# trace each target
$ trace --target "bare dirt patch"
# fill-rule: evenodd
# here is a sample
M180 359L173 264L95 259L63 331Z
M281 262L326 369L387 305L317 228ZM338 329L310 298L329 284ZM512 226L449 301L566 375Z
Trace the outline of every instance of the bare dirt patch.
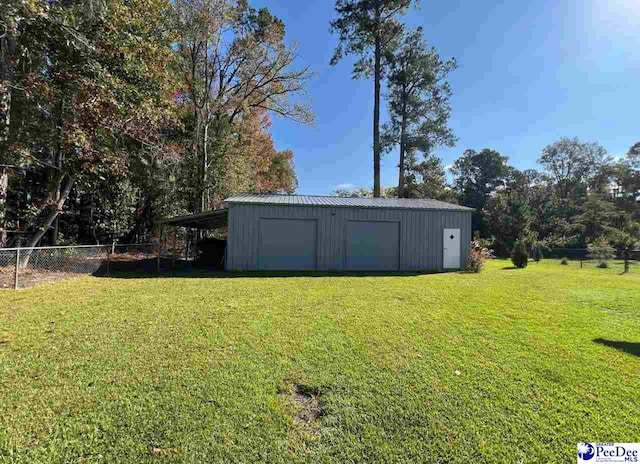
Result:
M293 388L292 399L297 405L298 410L294 417L295 420L300 424L306 426L313 426L325 413L321 402L322 396L322 392L320 388L306 385L298 384Z
M18 288L28 288L38 284L54 282L70 278L77 277L85 274L77 273L37 270L32 269L20 269L18 279ZM15 276L13 267L9 268L0 268L0 289L5 288L14 288L14 282Z
M287 410L297 425L299 425L301 431L309 432L313 435L317 435L320 430L320 419L327 413L323 401L323 397L326 393L326 388L293 382L285 380L278 389L278 393L284 400L287 405Z

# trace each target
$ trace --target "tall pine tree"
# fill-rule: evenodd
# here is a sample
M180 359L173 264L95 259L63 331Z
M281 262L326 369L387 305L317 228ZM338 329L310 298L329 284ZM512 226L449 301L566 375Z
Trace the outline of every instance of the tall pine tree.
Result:
M353 67L353 78L373 77L374 83L373 146L373 170L374 174L373 191L374 197L381 197L380 170L381 147L380 122L381 85L385 67L389 62L400 38L404 27L398 20L416 0L336 0L336 10L338 17L331 22L331 31L339 34L339 41L330 64L335 65L346 55L355 55L360 57Z

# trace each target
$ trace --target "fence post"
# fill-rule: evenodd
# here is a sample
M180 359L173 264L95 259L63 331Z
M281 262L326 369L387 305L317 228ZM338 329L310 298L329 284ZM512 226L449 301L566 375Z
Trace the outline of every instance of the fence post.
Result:
M20 248L18 247L16 250L16 257L14 273L14 290L17 290L19 287L19 279L18 279L20 260ZM19 245L19 241L18 244Z
M107 251L107 275L110 275L110 267L111 251L109 248Z
M629 273L630 271L629 262L630 256L630 252L629 247L626 247L624 251L624 271L625 273Z
M111 254L114 254L115 252L115 247L116 243L115 239L112 243L111 250Z

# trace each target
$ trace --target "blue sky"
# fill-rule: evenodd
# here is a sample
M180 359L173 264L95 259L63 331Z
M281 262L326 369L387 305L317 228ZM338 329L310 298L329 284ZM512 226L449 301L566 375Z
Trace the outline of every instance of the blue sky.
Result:
M448 166L466 149L493 148L508 156L512 165L522 169L534 167L543 147L564 136L599 142L614 156L623 155L634 142L640 141L640 4L637 0L552 0L526 1L450 0L446 2L423 0L420 9L407 15L406 22L413 26L422 25L428 42L437 48L443 59L455 57L460 67L449 78L453 91L451 127L460 140L454 149L437 149L436 153ZM272 130L277 149L293 149L299 183L298 194L328 194L339 185L372 186L372 131L373 81L350 79L353 59L348 58L335 67L328 66L337 39L329 33L329 22L334 16L334 2L330 0L255 0L255 6L265 6L284 20L287 30L287 40L299 42L299 65L309 65L317 75L308 87L309 97L317 118L314 128L275 118ZM382 185L393 186L397 178L397 153L391 153L382 160ZM382 120L388 118L383 107Z

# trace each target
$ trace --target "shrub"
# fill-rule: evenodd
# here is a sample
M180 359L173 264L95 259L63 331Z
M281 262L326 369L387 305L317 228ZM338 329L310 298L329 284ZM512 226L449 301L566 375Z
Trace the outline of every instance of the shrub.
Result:
M526 268L528 264L529 255L526 243L522 240L517 240L514 245L514 248L511 255L511 259L514 265L518 268Z
M598 261L597 268L607 268L608 266L607 260L616 258L615 250L610 246L606 240L602 239L588 244L588 252L587 257L591 259L597 259Z
M479 273L482 271L487 260L494 258L493 252L494 251L482 245L485 245L478 240L474 240L471 244L471 248L468 255L465 270L469 272Z
M560 263L562 265L568 265L568 259L565 257L564 259L563 257Z
M534 248L534 259L538 264L543 258L543 245L540 243L536 243L535 247Z

